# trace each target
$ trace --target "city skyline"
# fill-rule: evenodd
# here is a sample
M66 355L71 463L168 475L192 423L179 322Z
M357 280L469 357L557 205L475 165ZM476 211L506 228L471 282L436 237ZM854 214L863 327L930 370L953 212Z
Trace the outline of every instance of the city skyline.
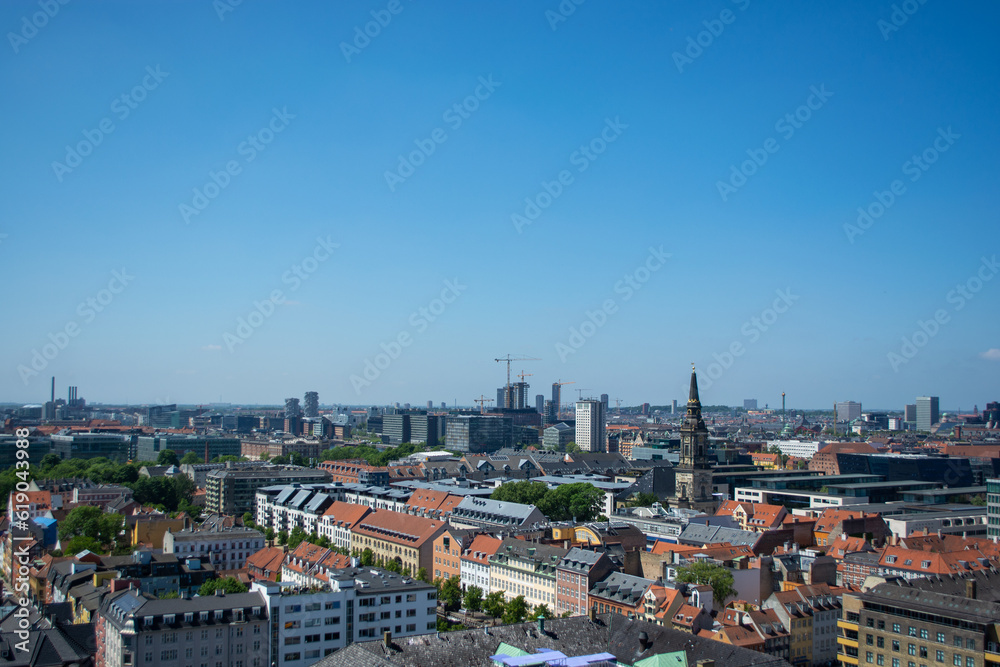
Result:
M697 364L704 404L740 405L750 396L775 408L786 391L789 409L827 409L840 400L896 411L923 395L940 396L944 411L995 401L1000 348L994 232L999 68L993 31L1000 8L985 2L952 7L928 2L897 16L892 3L850 2L828 7L769 7L745 0L651 6L639 3L442 8L402 0L391 12L384 3L62 5L41 27L32 25L39 3L16 1L0 6L8 46L0 67L7 83L5 161L0 172L11 193L0 227L0 265L11 319L0 353L0 402L45 403L50 377L104 403L276 403L314 389L325 404L378 405L392 402L465 404L505 383L500 355L534 357L510 370L530 374L531 397L568 380L563 405L577 399L576 386L630 405L683 403L689 363Z

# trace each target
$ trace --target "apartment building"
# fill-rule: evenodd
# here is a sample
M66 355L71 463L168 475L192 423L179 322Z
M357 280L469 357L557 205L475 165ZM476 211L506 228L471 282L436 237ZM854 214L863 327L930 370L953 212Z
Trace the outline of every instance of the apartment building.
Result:
M501 546L490 559L490 591L503 591L508 600L520 595L533 607L543 603L550 609L555 609L557 588L556 568L569 551L569 549L543 544L537 544L509 537L503 539Z
M548 521L544 514L533 505L497 501L492 499L467 496L455 506L449 519L450 524L457 528L482 529L487 530L529 528L529 527L546 525Z
M325 471L294 466L279 466L263 464L251 467L231 467L210 471L206 476L206 511L230 515L241 515L256 508L256 492L259 488L276 484L313 483L323 483L329 480L329 474Z
M790 632L789 651L789 661L793 663L820 664L836 660L838 647L837 636L837 624L841 614L843 589L823 584L798 586L787 591L773 593L761 606L765 609L773 609L784 627Z
M604 552L575 547L570 549L557 565L556 570L557 587L555 612L560 615L566 613L573 615L585 614L588 610L588 594L598 581L614 569L613 563Z
M198 664L210 667L267 667L269 662L268 645L268 610L266 600L257 592L189 598L161 599L131 589L110 594L103 601L97 614L95 626L97 648L96 664L105 667L172 667Z
M596 608L597 613L609 613L618 614L631 618L641 618L645 613L645 596L650 587L657 582L653 580L614 571L608 573L605 577L595 583L588 592L588 608Z
M352 527L352 548L358 550L371 549L376 559L396 560L405 572L416 574L421 567L428 572L433 572L433 540L449 526L445 522L417 517L387 510L374 510Z
M287 554L280 569L282 582L292 583L307 587L324 587L329 583L331 574L335 574L337 570L348 568L357 564L356 560L348 556L325 547L303 541L291 552Z
M453 577L461 577L461 558L463 551L463 545L468 545L477 534L472 531L448 527L433 540L434 559L433 579L449 579Z
M466 590L471 586L476 586L487 593L492 591L490 572L490 558L499 550L503 543L501 540L486 534L478 534L463 551L460 561L460 574L462 589Z
M971 667L983 667L1000 664L1000 645L997 634L997 623L1000 618L1000 576L994 571L980 571L963 575L935 576L908 580L901 577L891 577L869 589L844 593L844 618L841 624L839 660L846 665L870 664L903 667L911 663Z
M352 530L356 524L369 515L372 511L370 507L335 501L327 508L319 519L317 533L322 537L327 537L332 545L348 551L352 551Z
M207 529L198 526L173 532L169 529L163 536L163 552L176 554L180 557L195 556L209 559L216 570L240 569L245 566L247 560L251 555L264 548L266 539L260 531L245 527L221 527L217 524Z
M269 664L278 667L308 667L324 656L353 642L366 641L389 634L395 639L435 631L437 591L432 585L375 568L350 568L331 573L328 586L320 588L287 583L255 582L251 587L251 593L261 595L270 611L270 631Z

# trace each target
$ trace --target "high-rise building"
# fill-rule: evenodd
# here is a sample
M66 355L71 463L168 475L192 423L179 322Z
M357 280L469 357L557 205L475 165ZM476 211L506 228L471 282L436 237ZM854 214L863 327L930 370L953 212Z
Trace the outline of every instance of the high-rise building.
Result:
M681 437L681 450L679 462L675 474L675 494L678 506L711 513L715 512L715 502L713 498L712 474L707 454L709 433L701 415L701 406L695 371L692 369L689 397L687 404L685 419L680 429Z
M673 399L671 405L671 415L675 415L677 411L677 403L676 399Z
M487 415L460 415L458 416L449 416L446 422L446 450L473 453L490 453L502 448L513 446L513 421L510 417Z
M522 381L514 383L510 386L511 391L510 404L508 407L516 409L524 409L527 407L528 383Z
M535 407L537 411L541 414L545 415L545 399L543 394L537 394L535 397Z
M906 404L904 410L904 422L915 423L916 421L916 404Z
M744 399L743 406L746 411L752 410L757 410L757 399Z
M641 406L641 414L645 416L649 416L650 412L650 404L648 403L643 403Z
M388 414L383 416L382 441L387 444L396 445L411 441L411 414L400 413L398 414Z
M305 392L304 401L304 417L314 419L319 417L319 407L318 392L313 391Z
M591 399L576 401L576 443L582 451L599 452L607 452L606 416L603 402Z
M299 400L298 398L285 398L285 418L296 418L302 416L302 411Z
M508 393L506 387L501 387L497 389L497 397L495 405L499 408L504 408L509 407L507 401Z
M605 393L600 395L600 401L603 405L605 414L607 414L609 410L609 395Z
M555 420L559 419L561 407L561 383L553 383L551 390L551 400L555 416Z
M433 408L433 402L432 400L428 400L426 403L427 410L432 410Z
M916 397L916 429L923 431L930 431L933 425L939 423L939 398L935 396Z
M861 418L862 411L862 407L861 403L852 401L836 402L837 420L850 422Z

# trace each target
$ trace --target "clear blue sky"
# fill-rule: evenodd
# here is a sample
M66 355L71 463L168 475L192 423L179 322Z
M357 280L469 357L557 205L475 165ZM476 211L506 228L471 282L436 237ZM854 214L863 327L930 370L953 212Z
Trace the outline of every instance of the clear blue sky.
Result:
M577 381L563 395L607 393L627 404L683 399L691 361L705 375L735 342L742 353L701 390L704 402L738 404L748 396L777 405L784 390L792 407L827 407L839 399L898 410L917 395L938 394L945 409L1000 399L1000 276L981 261L997 252L999 16L995 3L927 3L892 26L893 3L586 2L557 22L558 3L246 2L220 14L224 2L80 2L36 18L38 2L5 2L0 6L3 131L0 267L5 295L0 401L42 402L54 373L60 396L71 383L91 402L275 402L316 389L323 403L440 402L494 396L505 375L493 358L509 353L542 359L514 365L541 394L557 379ZM859 235L844 229L898 178L901 195ZM283 302L243 341L236 325L276 289ZM411 344L362 385L365 363L402 334ZM608 299L614 312L576 349L570 334ZM292 267L313 256L319 237L337 245L296 288ZM435 148L406 179L385 178L418 143ZM907 358L902 344L940 309L947 320ZM767 161L733 191L719 191L749 153ZM195 197L231 160L234 173L209 202ZM989 277L962 307L949 292L978 274ZM547 207L529 225L512 222L540 192ZM24 373L51 336L57 341L38 376ZM374 15L386 22L368 42L355 36ZM936 161L924 170L904 164L927 149ZM791 291L791 306L770 314L778 289ZM458 282L457 299L435 304L449 280ZM621 279L637 271L643 287L631 294ZM127 285L102 293L124 268ZM444 310L424 325L419 308ZM86 299L110 299L91 314ZM86 157L66 156L81 141Z

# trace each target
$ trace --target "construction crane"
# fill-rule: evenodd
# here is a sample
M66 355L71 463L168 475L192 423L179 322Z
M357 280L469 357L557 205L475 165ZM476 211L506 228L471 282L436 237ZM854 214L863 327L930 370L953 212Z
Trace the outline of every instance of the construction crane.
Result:
M616 410L619 415L620 413L620 407L621 401L620 397L615 399L616 405Z
M534 375L532 374L527 374L523 372L523 371L515 376L521 378L522 382L523 382L525 377L529 377Z
M508 403L511 392L510 389L511 384L510 380L511 376L511 361L535 361L541 359L526 357L512 357L509 353L503 358L495 358L495 362L506 362L507 366L506 373L506 393Z
M478 399L474 399L474 402L480 404L481 414L485 414L485 404L493 401L495 399L489 399L485 397L482 393Z
M587 391L591 391L590 389L586 389L586 388L583 389L577 388L576 391L578 391L578 400L582 400L582 392Z

